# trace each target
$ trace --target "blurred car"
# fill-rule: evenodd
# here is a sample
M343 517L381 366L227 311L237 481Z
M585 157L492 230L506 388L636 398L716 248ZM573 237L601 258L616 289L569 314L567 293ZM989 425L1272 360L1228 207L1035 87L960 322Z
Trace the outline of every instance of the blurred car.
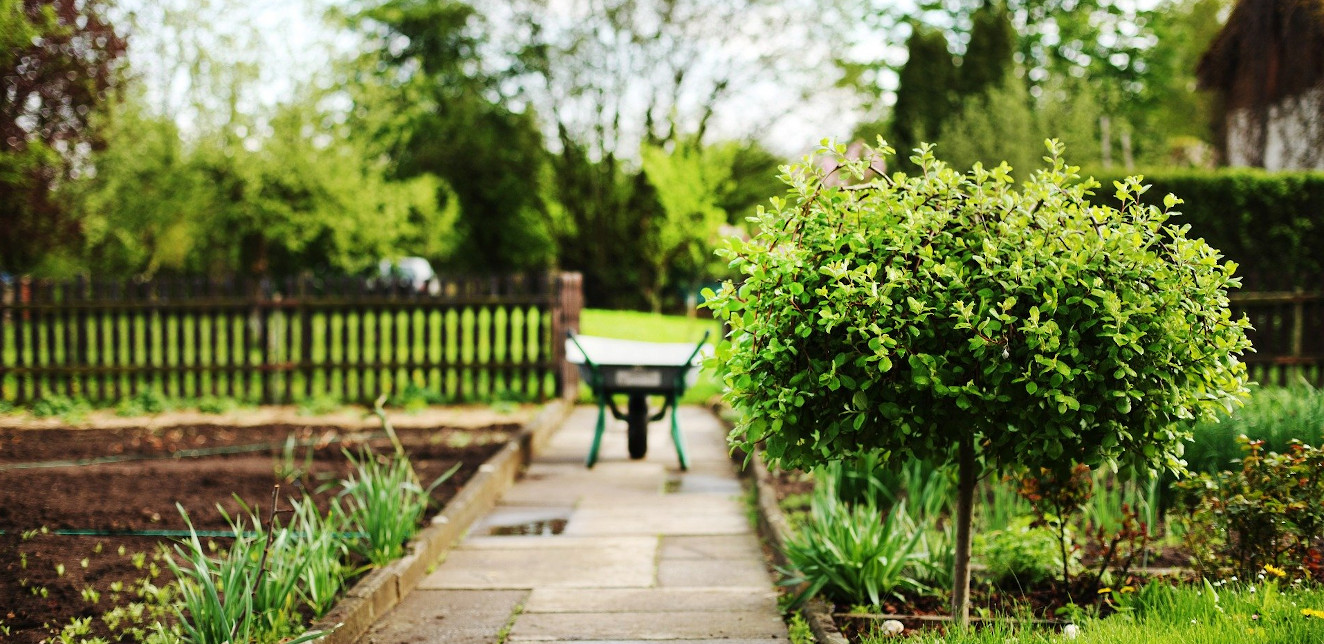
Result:
M399 289L421 294L437 295L440 291L440 282L429 261L421 257L405 257L394 260L384 259L379 262L377 274L373 280L374 286L390 289Z

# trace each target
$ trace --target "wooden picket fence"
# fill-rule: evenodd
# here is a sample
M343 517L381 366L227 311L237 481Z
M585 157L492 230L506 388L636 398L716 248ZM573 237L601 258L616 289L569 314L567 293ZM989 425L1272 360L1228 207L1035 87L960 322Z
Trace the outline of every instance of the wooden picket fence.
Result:
M1230 297L1235 319L1245 313L1254 329L1247 334L1256 350L1242 357L1249 367L1252 379L1263 384L1288 385L1304 381L1316 387L1324 387L1324 291L1299 289L1291 291L1269 292L1235 292Z
M363 279L259 281L165 278L144 282L77 279L66 281L19 278L0 289L0 400L22 403L54 394L110 402L150 390L171 397L219 396L270 403L290 403L322 396L367 403L386 390L457 402L495 400L541 400L560 395L575 378L563 360L565 328L577 328L582 301L582 276L576 273L441 277L431 290L420 292L378 287Z
M427 393L448 401L543 400L573 391L577 375L564 361L564 329L577 327L583 303L582 276L576 273L441 278L435 293L372 289L370 282L351 278L335 280L295 279L279 282L165 278L146 282L89 280L54 281L21 278L0 287L0 401L24 403L54 394L80 397L94 401L115 401L149 389L171 397L221 396L270 403L290 403L321 396L368 403L383 391ZM1246 314L1255 328L1250 334L1256 352L1243 356L1257 382L1282 385L1303 381L1324 388L1324 289L1232 293L1234 315Z

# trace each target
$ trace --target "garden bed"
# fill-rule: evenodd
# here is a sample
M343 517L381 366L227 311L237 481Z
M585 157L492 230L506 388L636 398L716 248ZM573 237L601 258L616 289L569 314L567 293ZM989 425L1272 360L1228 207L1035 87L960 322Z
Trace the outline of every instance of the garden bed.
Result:
M0 600L0 634L6 642L33 643L52 636L73 619L91 618L87 635L111 636L101 617L111 609L138 601L145 582L163 588L169 578L159 550L189 527L175 505L185 508L194 527L205 534L230 530L226 518L244 514L240 501L266 516L274 486L280 482L282 499L310 495L324 508L335 490L317 492L318 487L347 475L350 465L342 452L367 446L379 452L391 450L385 436L370 429L286 424L258 427L203 425L163 428L123 428L100 430L40 430L0 429ZM489 457L516 434L517 425L507 424L474 429L436 429L404 428L397 430L423 482L430 481L459 463L459 470L431 493L437 508L448 501Z
M1038 642L1051 633L1090 631L1086 641L1136 641L1187 626L1203 629L1218 642L1240 641L1238 633L1251 636L1250 641L1312 641L1323 632L1324 604L1318 574L1302 576L1302 570L1265 566L1240 578L1231 573L1204 581L1196 571L1179 566L1192 559L1180 544L1151 542L1150 567L1132 569L1130 573L1097 589L1076 580L1074 596L1065 590L1058 579L1047 579L1021 587L991 584L987 570L978 564L971 595L973 631L957 635L950 632L950 605L946 593L899 591L900 597L888 593L875 605L811 598L799 612L820 644L873 643L888 639L884 622L893 622L908 636L922 642ZM803 517L797 516L815 487L811 478L797 472L769 471L758 458L754 467L762 528L783 571L793 568L783 553ZM1083 559L1086 567L1094 565L1099 553L1086 548Z

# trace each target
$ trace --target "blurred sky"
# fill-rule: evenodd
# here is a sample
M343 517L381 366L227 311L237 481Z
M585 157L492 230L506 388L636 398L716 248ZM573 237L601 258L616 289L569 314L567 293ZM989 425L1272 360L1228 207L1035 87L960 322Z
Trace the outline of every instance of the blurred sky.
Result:
M256 114L294 95L300 83L330 83L330 61L354 52L360 45L354 37L330 26L324 17L328 9L343 7L347 0L120 0L115 9L118 25L130 25L130 65L143 80L149 102L178 121L187 133L200 118L195 96L209 96L214 103L210 108L223 111L226 88L249 76L256 76L237 97L239 110ZM774 150L785 155L802 155L825 137L845 137L857 119L849 97L837 96L817 100L800 98L791 90L766 84L748 88L715 117L712 126L713 139L749 136L749 123L767 121L782 113L757 137ZM207 69L208 86L189 92L189 68Z

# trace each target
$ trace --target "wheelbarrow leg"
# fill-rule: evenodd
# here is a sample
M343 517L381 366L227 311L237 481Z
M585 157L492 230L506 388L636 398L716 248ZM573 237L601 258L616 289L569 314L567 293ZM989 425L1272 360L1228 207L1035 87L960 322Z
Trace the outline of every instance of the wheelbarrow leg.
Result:
M598 455L600 444L605 428L605 421L606 401L604 395L598 395L598 414L596 424L595 432L585 466L591 468L595 465Z
M674 393L668 396L668 403L671 408L671 432L673 441L678 456L680 469L684 471L688 470L688 461L678 423L678 402Z

